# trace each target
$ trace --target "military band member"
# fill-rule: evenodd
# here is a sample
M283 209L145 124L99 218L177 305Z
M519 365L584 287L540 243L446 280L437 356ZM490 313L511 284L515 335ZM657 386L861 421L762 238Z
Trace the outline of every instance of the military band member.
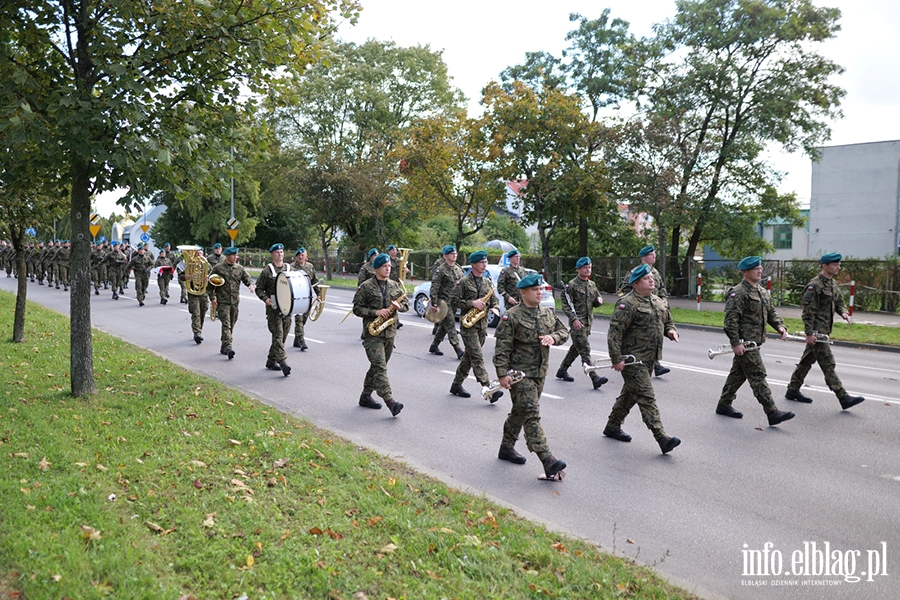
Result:
M154 267L159 269L157 279L159 289L160 303L165 306L169 297L169 291L168 293L169 284L173 276L174 268L172 260L168 256L167 248L168 244L165 245L167 246L160 250L159 255L154 263Z
M378 318L389 319L396 316L394 311L405 312L410 308L403 287L390 279L390 260L388 254L377 254L372 262L375 276L365 281L357 290L353 300L353 313L363 319L363 343L370 366L364 380L363 391L359 399L359 405L366 408L379 409L382 405L372 397L372 391L377 392L394 416L400 413L404 405L394 400L387 374L387 365L392 353L397 330L396 321L374 336L369 331L369 325Z
M437 313L439 301L442 300L447 303L448 310L443 320L439 324L428 352L439 356L443 354L439 347L445 336L449 338L450 342L456 353L458 360L464 356L464 350L460 347L455 324L455 312L452 307L451 300L451 295L454 289L459 283L463 276L463 270L456 264L457 252L456 246L446 245L442 250L443 263L436 268L433 273L430 294L430 310Z
M516 287L517 283L526 275L525 269L520 265L521 255L517 249L513 249L507 253L507 258L510 264L502 270L498 279L497 287L507 309L519 303L521 296L520 292Z
M235 355L233 348L233 330L239 315L240 289L241 284L247 286L251 293L255 293L255 287L249 275L237 261L238 257L238 249L232 246L224 250L224 259L212 269L210 275L221 275L225 282L220 286L208 285L208 292L212 302L212 306L221 324L221 342L220 353L228 356L229 360L233 359Z
M617 301L608 332L608 350L614 370L622 373L624 381L623 388L610 413L602 435L628 443L632 438L620 428L633 406L637 404L644 422L653 434L663 454L667 454L681 443L680 438L668 436L664 430L656 403L651 378L653 367L660 356L664 336L678 343L679 336L667 308L662 300L653 294L655 283L649 265L643 264L632 270L629 281L633 291ZM640 365L629 366L625 364L624 355L633 355Z
M299 247L295 254L294 263L294 269L305 271L309 277L311 287L315 286L318 282L316 271L313 265L308 259L307 251L305 247ZM303 351L307 350L308 346L305 342L305 325L308 319L308 313L294 315L294 339L293 346ZM315 287L312 288L313 293L317 293Z
M553 310L540 305L543 293L543 279L537 274L531 274L522 278L517 284L522 302L510 308L502 317L496 332L496 344L493 362L500 385L511 392L512 408L504 424L502 439L497 458L517 464L524 464L527 459L515 450L516 441L523 430L528 450L537 454L544 468L545 477L559 479L567 464L552 455L541 425L540 410L540 400L549 364L549 346L564 344L569 335ZM525 377L520 381L513 384L509 374L511 370L521 371Z
M210 306L210 300L207 293L198 294L188 293L188 306L191 317L193 339L196 344L200 344L204 339L201 335L207 312ZM187 266L182 270L180 270L178 275L184 289L188 290L188 285L186 276L187 272ZM204 256L202 249L198 249L196 256L200 258ZM206 287L210 287L209 283Z
M285 377L291 373L291 368L287 362L287 357L284 345L291 327L291 316L282 314L276 303L277 277L278 273L291 271L291 266L284 263L284 245L277 242L270 247L271 262L263 267L256 281L256 295L266 304L266 317L268 328L272 336L272 340L268 353L266 364L266 368L272 370L281 370Z
M216 265L223 259L222 255L223 249L221 243L215 243L213 246L213 252L207 257L207 261L210 265L210 269Z
M122 252L118 241L111 241L111 251L104 257L103 261L106 266L109 278L112 284L112 296L113 300L119 300L119 294L123 294L122 285L122 273L127 262L125 255Z
M571 345L556 374L557 378L570 382L575 380L566 371L580 355L582 363L592 364L590 342L590 336L593 318L593 309L604 303L595 283L591 280L592 264L589 257L581 257L576 263L577 274L564 288L561 302L563 310L569 321ZM590 376L594 390L599 388L609 380L591 371Z
M817 362L822 370L828 387L837 397L844 411L864 401L863 397L851 396L847 393L835 371L835 362L829 343L817 343L817 335L830 335L833 327L833 316L836 312L849 324L851 320L850 315L845 306L842 293L834 278L840 272L842 255L835 253L827 253L820 258L821 269L819 275L808 283L802 299L802 317L806 339L806 347L792 375L786 394L787 399L810 404L812 399L802 394L800 389L812 365Z
M374 277L374 269L372 265L372 262L375 256L379 254L378 248L372 248L367 252L366 260L361 267L358 274L358 285L362 285L367 280Z
M140 306L144 306L144 302L149 282L150 272L154 264L152 259L147 255L145 245L141 242L138 246L138 251L126 265L126 272L134 270L135 279L135 292Z
M649 245L642 248L639 252L639 256L641 263L649 266L654 279L655 284L654 295L663 300L668 309L668 295L665 286L665 282L658 270L654 267L657 257L654 246ZM620 287L622 294L627 294L633 289L629 282L630 272L625 278ZM661 376L672 370L657 362L654 368L654 375Z
M486 251L475 251L469 255L468 260L472 270L460 280L460 284L455 287L451 295L453 311L458 308L461 312L461 328L460 333L465 349L465 353L457 369L450 390L451 394L466 398L472 396L462 386L471 369L477 381L485 388L490 384L490 377L484 365L482 349L487 333L488 322L490 318L487 314L469 328L462 326L462 320L471 309L489 311L499 316L499 301L490 275L485 275L488 263ZM489 399L492 404L502 396L502 391L497 390ZM490 292L490 297L485 299Z
M726 291L726 299L724 329L734 353L733 363L720 397L716 410L717 414L734 418L741 418L743 414L732 407L737 391L745 381L749 381L755 397L763 407L768 419L769 426L773 426L793 418L795 413L778 410L766 381L766 370L761 357L761 350L747 351L745 343L754 342L761 348L766 338L765 331L766 323L781 333L783 339L787 332L782 319L776 312L767 290L758 284L762 277L761 256L749 256L740 261L738 268L743 274L742 282Z

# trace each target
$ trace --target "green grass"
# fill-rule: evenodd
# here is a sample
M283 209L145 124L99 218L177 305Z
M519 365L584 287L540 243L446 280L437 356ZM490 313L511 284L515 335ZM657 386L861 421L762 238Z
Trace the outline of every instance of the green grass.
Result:
M353 598L359 591L369 598L694 598L633 563L600 552L590 544L550 532L481 497L467 495L239 393L99 331L94 333L94 364L98 394L85 400L68 396L68 318L28 303L26 342L10 343L14 296L0 292L0 368L3 384L0 434L0 595L30 598L236 598Z

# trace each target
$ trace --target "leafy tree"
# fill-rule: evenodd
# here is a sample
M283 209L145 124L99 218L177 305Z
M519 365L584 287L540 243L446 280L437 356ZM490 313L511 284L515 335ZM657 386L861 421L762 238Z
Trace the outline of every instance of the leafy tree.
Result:
M266 93L285 74L295 74L316 57L321 41L333 26L331 10L352 18L359 8L354 0L274 0L264 1L225 0L186 2L167 0L149 3L141 0L24 0L0 3L0 123L5 124L8 145L36 157L44 166L36 172L65 172L70 186L73 231L71 313L71 390L75 397L94 393L90 308L89 214L91 193L127 186L135 197L144 197L164 180L178 194L178 181L211 181L228 158L228 149L233 145L241 109L253 110L240 102L247 93Z
M486 221L481 233L486 241L497 239L507 241L514 245L520 252L527 253L531 252L529 235L521 225L507 216L494 214Z

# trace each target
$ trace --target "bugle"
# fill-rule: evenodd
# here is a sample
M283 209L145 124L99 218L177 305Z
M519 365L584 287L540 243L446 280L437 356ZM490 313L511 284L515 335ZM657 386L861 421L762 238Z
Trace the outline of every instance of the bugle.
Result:
M482 395L484 399L489 401L493 394L502 389L503 389L498 380L491 380L488 386L483 386L482 391ZM507 374L511 380L511 385L520 381L525 377L524 372L516 370L509 370Z
M716 356L728 354L733 352L733 348L729 344L724 344L708 350L708 355L711 360ZM745 342L741 339L738 345L743 344L745 351L759 350L759 345L755 342Z
M587 363L583 363L583 369L585 376L598 370L609 368L613 368L613 364L599 365L592 365ZM624 366L631 366L643 364L642 361L638 361L634 355L622 355L621 357L623 362L625 363Z
M805 333L801 332L796 332L793 334L789 334L785 336L784 340L801 341L806 342L806 337ZM816 338L816 343L825 343L830 345L834 345L830 338L827 334L820 334L817 332L812 333Z

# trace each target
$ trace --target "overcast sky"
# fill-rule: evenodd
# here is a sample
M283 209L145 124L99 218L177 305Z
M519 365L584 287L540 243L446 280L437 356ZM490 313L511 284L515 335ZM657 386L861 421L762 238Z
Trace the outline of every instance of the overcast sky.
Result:
M675 0L569 0L557 2L542 0L457 0L453 2L394 0L362 0L364 10L356 26L344 23L337 34L344 40L361 43L370 38L393 41L402 46L425 45L442 52L455 86L462 90L475 109L483 87L507 67L523 62L526 52L545 51L557 56L568 46L564 36L576 26L568 20L569 13L578 13L590 19L598 17L604 7L610 7L612 18L621 18L629 22L631 32L638 36L652 35L651 25L673 17L675 12ZM900 0L832 0L815 4L839 7L842 11L841 28L837 37L821 45L820 52L846 69L836 82L848 92L842 104L844 118L831 123L832 135L828 146L900 139L900 36ZM781 187L782 191L795 191L803 203L809 203L811 162L802 154L774 153L771 164L787 174ZM108 198L98 203L99 212L105 216L114 210L121 213Z

